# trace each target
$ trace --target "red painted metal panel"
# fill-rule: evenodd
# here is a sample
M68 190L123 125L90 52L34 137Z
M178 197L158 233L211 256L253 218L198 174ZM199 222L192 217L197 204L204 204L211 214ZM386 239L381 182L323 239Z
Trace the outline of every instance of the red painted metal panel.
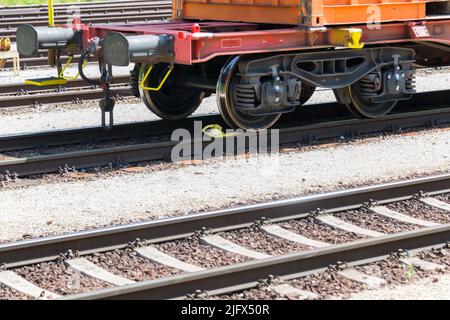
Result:
M244 21L248 22L311 26L364 23L374 18L381 22L423 19L426 15L426 3L434 1L422 0L173 0L174 17L188 19L199 19L229 21Z
M90 28L90 35L104 37L108 32L115 31L130 34L170 34L175 36L175 63L188 64L203 62L221 55L228 55L271 52L279 52L333 47L328 40L333 28L315 30L309 31L305 28L298 28L286 27L274 29L261 29L261 25L248 23L216 22L203 22L199 23L184 21L173 21L162 23L154 23L135 25L95 25ZM399 43L415 41L439 43L450 47L450 19L444 20L431 20L411 23L407 22L381 24L378 29L370 25L358 25L353 27L362 29L362 39L366 44ZM415 32L413 29L420 26Z

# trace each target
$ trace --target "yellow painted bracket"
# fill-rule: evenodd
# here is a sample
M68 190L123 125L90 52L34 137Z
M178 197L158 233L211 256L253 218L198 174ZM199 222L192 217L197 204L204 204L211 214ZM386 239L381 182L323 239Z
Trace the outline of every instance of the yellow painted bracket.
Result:
M329 39L330 43L336 46L345 47L353 49L360 49L364 47L364 43L360 42L362 35L362 29L356 28L345 28L341 29L329 29Z
M48 86L66 85L69 79L70 80L76 80L79 76L79 72L74 76L70 76L64 75L65 72L67 68L72 61L74 56L70 56L67 62L58 76L58 77L39 78L37 79L29 79L25 80L25 84L27 84L41 87ZM86 60L83 65L83 68L87 65L88 61Z
M222 127L220 125L216 124L206 125L202 130L202 134L203 133L212 138L222 138L227 137L234 136L237 134L233 133L228 133L228 134L224 132Z
M80 73L78 72L75 76L71 76L65 75L64 74L69 65L72 61L73 60L73 56L71 55L68 60L64 67L59 75L59 77L67 80L75 80L79 77ZM88 60L86 59L83 64L83 69L85 68L88 63Z
M51 77L47 78L29 79L25 80L25 84L27 84L41 87L48 86L64 85L67 84L67 79L56 77Z
M74 56L70 56L67 62L62 70L58 76L58 77L39 78L35 79L26 79L24 84L27 84L41 87L48 86L66 85L69 79L74 80L79 77L79 72L74 76L68 76L64 75L67 68L72 61ZM53 0L48 0L48 23L49 27L55 27L54 13L54 9ZM88 62L86 60L82 67L84 68Z
M145 74L142 80L140 81L139 86L142 90L155 91L159 91L162 87L166 81L173 70L173 68L169 68L169 69L158 86L156 87L147 87L144 85L148 78L153 68L151 65Z

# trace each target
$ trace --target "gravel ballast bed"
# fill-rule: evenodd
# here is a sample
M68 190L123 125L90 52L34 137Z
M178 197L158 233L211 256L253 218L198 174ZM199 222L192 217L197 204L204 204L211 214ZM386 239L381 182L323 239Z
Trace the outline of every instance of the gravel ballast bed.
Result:
M10 288L0 284L0 300L32 300L32 298L26 295L22 294L21 293L11 289Z
M386 280L387 284L379 288L388 288L414 284L425 279L438 279L439 276L446 274L450 271L450 249L444 249L436 251L430 250L423 251L416 254L418 258L438 264L447 266L446 270L426 271L414 267L411 274L411 268L400 262L395 257L389 257L385 260L360 266L353 267L354 269L370 276L375 276ZM312 292L318 295L318 299L345 299L350 298L353 294L367 292L367 297L370 297L372 291L376 293L379 289L369 289L367 285L359 283L344 277L331 270L288 281L289 284L302 290ZM265 285L260 287L229 294L210 297L214 299L248 300L267 299L289 299L270 290Z
M221 295L211 297L212 299L223 300L277 300L286 299L286 297L283 297L267 287L266 286L256 289L251 289L231 294Z
M304 219L296 220L292 220L281 224L281 227L297 233L311 239L330 243L331 244L336 244L358 240L365 237L344 231L339 230L321 223L313 218L306 218Z
M363 266L356 267L356 269L364 273L382 278L387 281L387 285L401 285L408 284L427 276L442 273L438 271L424 271L418 268L412 268L402 263L395 258L390 257L382 261L367 265Z
M360 227L363 228L376 231L387 234L408 231L413 230L418 228L418 226L413 225L400 222L396 220L384 217L374 213L355 210L348 210L350 211L341 212L333 214L335 216L347 222Z
M245 229L219 234L223 237L243 247L259 252L274 256L307 250L312 248L300 244L289 241L285 241L281 239L269 235L263 231L255 228L255 230Z
M245 257L217 249L210 246L201 244L195 239L187 239L189 240L176 241L155 245L156 248L184 262L200 266L206 268L213 268L246 261L249 260Z
M449 203L450 203L450 194L448 193L443 193L445 194L441 194L433 196L433 198L435 198L441 201L443 201Z
M388 204L387 207L391 209L411 216L415 218L426 220L433 222L445 224L450 222L450 212L449 212L432 207L422 203L416 200L408 200L400 202Z
M97 101L84 102L83 105L75 104L67 104L45 105L41 107L33 108L8 108L0 109L0 125L4 125L0 134L11 134L19 132L31 132L60 129L79 128L87 126L101 126L101 112ZM114 124L121 124L137 122L162 120L150 111L141 100L127 99L121 101L117 101L114 110ZM218 110L216 105L215 96L210 98L206 98L202 104L193 115L198 115L217 114Z
M88 257L88 260L105 269L112 273L134 281L138 281L151 280L164 277L168 277L180 273L178 270L155 263L140 257L137 253L130 249L126 249L124 250L117 250L100 254L95 254Z
M289 284L297 288L317 294L319 299L326 299L337 295L345 297L349 296L353 293L358 292L367 288L367 286L344 277L332 271L328 271L308 276L290 281Z
M151 142L151 139L139 139L132 138L128 139L122 139L111 141L99 143L95 143L72 144L60 146L44 148L22 150L18 151L13 151L0 154L5 157L10 159L17 158L25 158L41 156L50 155L61 154L71 152L76 152L97 150L110 148L124 146L135 145L143 143Z
M326 299L330 297L338 295L349 296L353 293L361 291L367 288L367 286L348 279L334 272L325 272L317 274L311 275L286 282L288 284L298 289L313 293L317 295L317 299ZM217 296L217 299L244 300L256 300L279 299L290 299L291 297L282 296L274 292L264 285L259 288L255 288L232 294Z
M80 274L67 268L63 263L56 263L52 262L50 263L42 263L37 265L21 267L20 268L12 270L39 287L53 292L60 295L63 295L80 293L112 287L111 285Z
M418 253L418 257L422 259L427 261L445 266L446 266L446 272L450 271L450 249L446 248L445 248L441 250L437 250L436 252L431 251L427 251Z
M449 131L432 130L412 136L401 136L378 138L363 142L341 144L337 146L319 150L303 150L298 152L282 153L275 157L253 156L225 161L216 160L204 162L200 161L195 165L157 171L145 170L138 173L109 176L99 175L88 181L80 181L44 183L29 187L1 190L0 198L0 241L23 238L24 233L33 236L55 234L123 222L140 221L166 216L184 215L200 211L231 207L245 204L292 197L350 187L421 176L438 172L444 173L450 171L450 158ZM396 149L396 162L391 159L392 151ZM149 185L158 187L149 192ZM23 202L16 199L28 199ZM416 153L418 147L422 152Z

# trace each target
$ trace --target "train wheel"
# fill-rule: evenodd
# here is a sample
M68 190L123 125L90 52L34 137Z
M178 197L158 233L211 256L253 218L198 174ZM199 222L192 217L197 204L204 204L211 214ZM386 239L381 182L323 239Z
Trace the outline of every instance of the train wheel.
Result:
M377 103L372 102L365 97L361 92L361 87L365 84L359 81L354 84L348 87L343 88L334 90L335 96L339 102L345 104L348 110L354 115L359 118L378 118L383 116L389 113L394 108L398 101L392 101Z
M191 115L200 105L205 96L205 92L191 89L184 89L175 87L174 81L178 75L185 74L194 74L198 72L194 67L186 66L176 65L166 81L159 91L146 90L139 88L141 97L148 108L158 116L163 119L168 120L179 120L184 119ZM167 64L156 64L153 68L150 74L144 83L144 87L155 87L160 84L167 71ZM140 69L139 76L140 82L143 78L148 69L147 65L143 64Z
M300 96L300 106L304 104L311 98L314 93L316 89L316 87L304 84L302 84L302 86Z
M134 68L130 72L130 81L131 91L133 95L134 96L138 98L140 97L139 81L139 77L141 66L141 64L135 64Z
M221 114L225 122L232 128L241 128L247 130L255 130L269 128L280 118L281 114L258 116L254 116L243 113L237 110L235 100L235 88L239 81L239 77L237 74L237 68L239 60L239 57L232 57L225 65L221 71L217 85L217 103Z

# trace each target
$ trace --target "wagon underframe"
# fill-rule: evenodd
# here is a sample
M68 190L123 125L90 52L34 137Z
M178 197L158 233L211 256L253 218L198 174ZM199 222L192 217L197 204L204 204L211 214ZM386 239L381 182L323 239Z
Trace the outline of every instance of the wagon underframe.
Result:
M346 34L336 36L337 33L351 28L334 27L304 28L300 27L274 26L249 23L229 22L209 22L171 21L171 22L130 25L96 25L89 27L89 37L98 37L103 38L111 31L127 34L152 35L168 34L174 36L174 63L187 65L204 62L218 56L305 50L345 47ZM408 22L385 23L378 26L370 25L355 25L351 27L362 31L361 41L366 46L388 44L414 43L439 47L443 50L450 50L450 16L449 19Z

